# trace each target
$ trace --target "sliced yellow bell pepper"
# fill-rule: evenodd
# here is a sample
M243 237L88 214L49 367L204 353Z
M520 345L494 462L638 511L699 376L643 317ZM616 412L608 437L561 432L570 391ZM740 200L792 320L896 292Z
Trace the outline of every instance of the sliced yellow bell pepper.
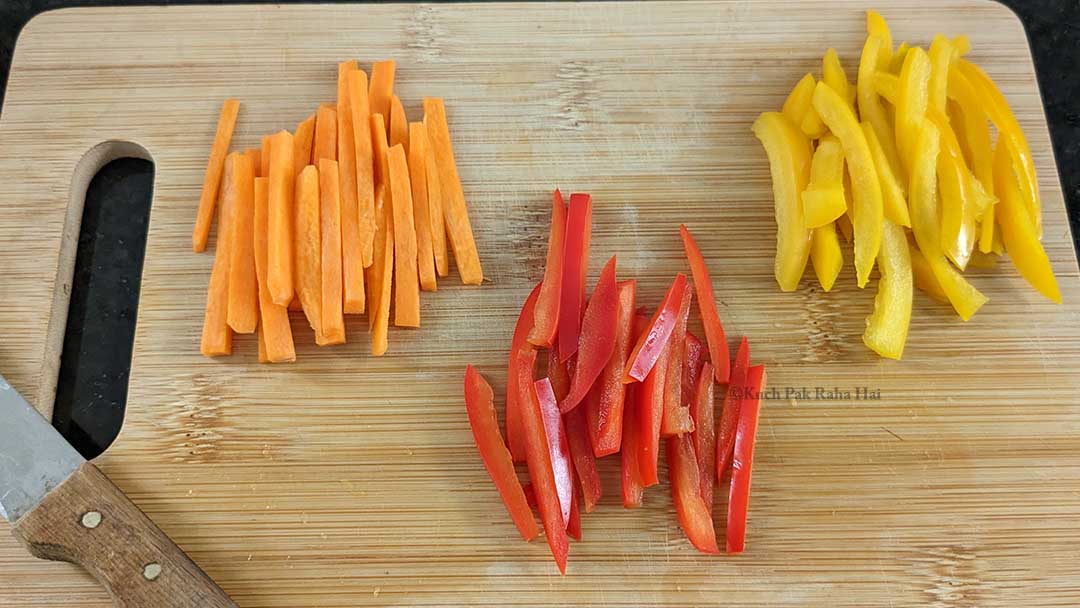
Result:
M970 53L972 46L971 42L968 36L964 35L958 35L952 39L952 45L956 51L958 57L962 57Z
M829 292L833 286L841 270L843 263L843 257L837 234L836 226L833 222L812 230L811 259L814 270L820 284L825 292Z
M873 75L873 85L875 93L890 103L895 105L899 90L900 85L898 76L890 73L878 71Z
M884 151L894 175L904 181L903 169L896 149L895 134L891 121L875 89L875 75L881 73L880 50L886 43L878 36L870 35L864 45L858 71L856 84L859 112L861 119L870 123Z
M934 38L929 49L929 57L931 65L931 76L929 84L929 106L935 109L944 115L946 110L948 78L955 54L952 44L944 35L938 34Z
M813 105L829 129L842 143L852 182L855 262L858 287L864 287L867 283L880 247L883 214L883 203L880 182L868 144L854 113L839 94L826 84L820 82L814 92Z
M952 79L959 80L960 76L966 78L978 93L983 109L998 130L1000 139L1004 139L1017 176L1022 200L1035 227L1038 237L1042 237L1041 206L1035 169L1028 143L1006 99L992 79L979 67L962 59L956 62L956 68L950 76L950 88Z
M853 239L853 227L849 216L846 214L838 218L835 222L838 230L843 237L846 243L851 243Z
M867 25L867 32L869 37L877 37L881 39L882 43L878 50L878 54L877 65L882 69L887 69L892 60L892 48L893 42L890 29L886 21L877 11L869 10L866 15Z
M962 275L946 260L941 248L941 235L937 194L937 165L940 148L940 132L929 119L924 118L916 131L909 197L915 238L933 273L955 310L964 321L969 320L988 299L964 279Z
M1017 175L1010 163L1010 153L1006 150L1008 144L999 140L995 150L994 163L995 186L1001 201L996 207L1002 240L1014 265L1023 278L1042 294L1055 303L1062 303L1061 294L1048 257L1037 235L1024 203Z
M991 205L985 212L979 227L979 233L978 250L983 253L992 253L995 233L995 217L996 213L995 209L996 205Z
M774 272L777 281L782 291L794 291L797 287L805 268L809 256L811 232L805 228L800 196L809 181L811 160L809 140L781 113L765 112L753 123L753 131L764 147L769 158L774 196L775 212L778 230Z
M899 75L907 55L911 48L907 42L902 42L897 48L892 57L887 71L895 75Z
M826 53L823 59L823 76L822 80L837 92L847 101L848 105L854 107L856 92L855 87L848 81L846 73L839 59L837 52L833 48L829 48Z
M881 275L873 313L867 318L863 341L871 349L886 358L901 359L908 333L912 311L912 268L909 244L902 228L885 219L883 223L882 242L878 258L878 268Z
M798 82L784 102L782 112L791 122L808 136L814 139L822 136L825 131L824 125L812 107L812 100L813 92L817 82L812 74L808 73Z
M801 197L804 213L805 228L812 229L830 224L847 210L842 183L844 172L844 151L839 139L829 134L820 141L812 157L810 181Z
M902 163L910 173L914 155L913 142L929 103L929 83L931 72L931 64L926 52L916 46L908 53L899 77L899 86L894 104L896 109L895 128L899 154Z
M961 270L965 269L974 248L977 236L975 223L974 198L970 190L971 183L975 181L970 175L965 163L957 140L946 117L932 105L927 112L927 117L937 129L940 135L940 151L937 161L938 178L940 191L941 235L941 246L944 253Z
M914 286L924 292L930 297L935 300L945 304L949 304L948 298L935 277L929 263L920 251L916 247L911 247L910 254Z
M991 253L983 253L975 250L972 255L969 263L969 267L985 269L995 269L1000 258L996 255Z
M861 126L868 144L879 177L883 199L885 217L899 226L910 227L911 224L906 195L900 183L894 175L885 153L872 128L868 122L863 122Z

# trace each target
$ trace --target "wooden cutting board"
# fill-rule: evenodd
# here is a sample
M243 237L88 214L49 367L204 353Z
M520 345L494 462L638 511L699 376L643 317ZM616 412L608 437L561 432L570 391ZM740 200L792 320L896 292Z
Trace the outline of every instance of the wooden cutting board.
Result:
M899 39L927 43L935 32L971 35L974 58L1000 82L1030 139L1043 197L1046 244L1066 300L1060 307L1043 300L1007 266L971 274L991 301L967 324L920 294L903 363L878 360L859 340L874 292L855 288L850 258L837 288L826 296L808 276L797 293L780 294L771 275L774 228L767 162L749 127L759 111L778 108L789 89L833 45L853 75L870 3L858 1L185 7L62 10L33 19L18 41L0 125L0 212L0 370L47 412L51 401L83 191L89 178L107 159L126 154L152 158L156 176L125 427L100 467L244 607L396 605L876 605L995 606L1079 605L1080 515L1080 280L1023 27L1006 9L989 1L879 3ZM688 221L710 262L729 338L748 335L778 394L764 405L746 555L710 558L693 551L678 528L666 484L648 491L643 510L621 509L615 463L603 461L605 498L583 524L586 543L573 543L568 576L559 577L543 540L521 543L474 449L461 398L462 369L473 362L504 392L507 345L520 303L542 272L550 191L555 186L594 195L593 277L606 257L618 253L620 272L638 277L642 303L655 305L674 272L686 270L676 227ZM232 358L210 361L197 353L211 256L190 253L191 226L220 100L231 95L243 101L234 147L256 146L260 134L292 126L333 95L336 61L398 59L398 91L414 120L423 95L445 96L487 283L464 289L454 275L424 297L422 330L392 330L389 355L372 359L362 320L351 320L348 346L319 350L297 319L298 364L257 365L254 340L239 338ZM0 533L0 598L5 606L103 607L108 599L92 580L71 566L36 561ZM856 399L858 386L879 394L878 400Z

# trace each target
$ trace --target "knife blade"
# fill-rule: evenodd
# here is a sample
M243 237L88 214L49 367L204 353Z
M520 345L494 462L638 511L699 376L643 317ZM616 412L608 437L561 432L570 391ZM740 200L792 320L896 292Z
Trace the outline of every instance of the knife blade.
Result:
M228 595L179 548L103 474L83 457L0 375L0 514L12 524L14 535L38 558L76 563L96 577L110 593L117 607L187 608L193 606L212 608L237 608Z

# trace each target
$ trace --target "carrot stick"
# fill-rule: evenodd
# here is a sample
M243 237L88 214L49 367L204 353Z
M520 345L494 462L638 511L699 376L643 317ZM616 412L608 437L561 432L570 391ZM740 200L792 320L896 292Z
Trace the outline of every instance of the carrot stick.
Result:
M409 124L402 104L397 95L393 95L391 99L390 122L389 133L390 147L399 144L403 146L407 158L409 151Z
M380 187L376 194L376 211L377 227L375 239L374 263L368 268L370 296L372 303L369 318L369 329L372 333L372 355L380 356L386 352L388 345L388 338L394 251L394 230L391 207L387 199L385 187Z
M248 148L245 152L252 164L252 172L253 178L262 176L259 174L261 167L261 150L258 148Z
M218 211L219 229L212 272L208 288L201 345L201 353L207 357L230 355L232 350L232 332L227 323L229 266L231 258L231 246L232 232L231 227L233 197L223 196ZM224 178L220 186L228 185L234 180L232 163L225 163Z
M268 255L267 282L273 301L286 307L294 295L293 272L293 228L294 184L295 180L293 156L293 136L287 131L280 131L272 136L270 148L270 159L268 191Z
M425 170L427 185L430 230L432 237L432 245L437 273L441 277L448 276L448 251L443 209L443 196L435 154L431 141L427 117L423 122L425 129L425 139L426 145Z
M237 118L240 105L239 101L234 99L226 99L221 109L201 192L192 239L193 249L196 253L205 251L224 167L225 159Z
M236 333L249 334L255 331L258 319L257 282L255 268L253 245L254 181L252 160L248 154L233 153L226 159L227 171L231 179L226 180L226 196L231 201L226 205L230 210L230 250L227 323Z
M383 124L383 117L379 114L372 114L369 121L372 135L373 161L374 175L376 187L389 187L388 183L389 177L388 154L389 147L385 128Z
M361 69L349 73L347 79L348 97L352 118L355 159L355 168L358 212L359 240L362 263L364 269L371 265L373 256L373 245L375 229L374 200L375 186L373 170L370 123L370 108L367 75Z
M410 145L407 151L409 172L413 204L413 218L416 235L419 279L421 288L426 291L437 291L437 286L432 243L425 163L426 151L426 131L422 122L414 122L409 125L409 133Z
M273 363L295 361L295 351L288 314L285 307L274 303L270 293L268 280L269 264L268 258L269 190L269 177L259 177L254 180L254 248L259 291L260 316L259 333L260 342L264 343L268 360Z
M302 308L317 338L321 335L322 329L321 315L322 305L321 299L322 289L320 222L320 178L316 166L308 165L301 172L297 179L296 194L297 221L296 226L296 269L299 280L299 286L296 298L301 302Z
M261 144L260 153L261 153L259 169L258 173L260 177L269 177L270 153L272 135L264 135L261 140Z
M338 163L332 159L320 159L319 164L321 247L322 333L315 336L318 345L342 344L346 341L343 314L341 228Z
M390 125L391 107L396 67L394 60L389 60L373 63L370 87L370 96L371 114L378 114L383 117L384 125L384 131L389 131Z
M297 125L294 135L294 157L295 173L297 177L305 167L311 164L316 115L312 114Z
M313 147L313 161L317 166L321 159L337 160L337 112L335 106L331 104L321 104L316 114L315 133Z
M359 314L364 312L366 305L364 293L363 261L359 235L359 223L354 126L349 96L348 75L359 70L356 60L352 60L338 64L337 99L337 134L339 173L339 190L341 201L344 313Z
M446 118L444 102L439 98L425 98L423 103L430 145L434 148L443 196L443 209L447 232L461 279L464 284L479 285L483 280L483 274L470 223L464 194L456 166Z
M268 363L270 362L264 334L260 326L257 330L258 356L258 363Z
M393 216L394 249L395 317L395 325L403 327L420 327L420 308L416 238L409 172L404 148L400 144L392 147L389 152L390 185L391 189L391 205Z

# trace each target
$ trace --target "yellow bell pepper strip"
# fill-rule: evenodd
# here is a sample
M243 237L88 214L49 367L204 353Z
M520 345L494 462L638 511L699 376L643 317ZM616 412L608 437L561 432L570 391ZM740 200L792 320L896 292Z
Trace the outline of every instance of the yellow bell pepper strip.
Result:
M811 103L813 92L816 82L812 74L808 73L798 82L789 94L784 103L781 112L796 127L800 126Z
M937 34L933 40L929 49L929 56L931 67L931 75L929 83L929 106L945 115L946 109L948 77L955 56L955 52L950 41L943 34Z
M899 77L899 86L894 104L896 109L895 127L899 154L901 161L910 173L915 152L912 148L912 142L916 135L929 103L929 81L931 73L931 64L926 52L916 46L908 53Z
M883 215L883 203L880 182L868 144L861 128L854 114L839 95L824 83L819 83L815 90L813 103L827 126L841 140L852 180L855 260L857 283L860 288L866 285L880 246L881 230Z
M895 105L899 92L900 83L898 75L879 71L874 74L873 79L873 85L875 93L890 103Z
M910 259L912 268L913 282L914 286L922 291L934 300L946 304L950 304L947 296L934 275L929 263L923 254L916 247L910 247Z
M886 69L889 65L892 59L893 50L892 48L893 42L890 29L885 19L876 11L872 10L868 10L866 14L866 24L868 37L878 37L882 42L878 51L878 56L877 65L882 69Z
M854 103L856 95L856 91L847 78L846 73L840 61L837 53L835 49L829 48L823 58L823 81L837 92L847 101L848 105L854 107Z
M996 268L1000 257L991 253L983 253L978 251L974 251L968 265L971 267L985 269L992 269Z
M811 258L814 270L820 284L825 292L829 292L833 286L839 274L843 264L843 258L835 223L830 223L814 229L812 233Z
M885 217L894 223L909 228L911 224L906 194L902 185L893 172L887 156L870 123L864 121L861 126L872 156L879 177L883 199Z
M851 243L853 239L853 227L849 218L846 214L837 219L836 224L841 235L843 236L846 243Z
M940 148L940 133L930 120L924 118L916 133L913 145L914 153L909 192L913 227L916 240L934 275L953 307L965 322L987 301L986 297L966 281L963 277L945 258L941 248L941 234L937 196L937 165Z
M863 341L869 348L883 357L899 360L902 356L908 333L912 311L912 269L909 244L902 228L886 219L883 226L882 244L878 259L878 268L881 275L873 313L867 318Z
M969 37L965 35L958 35L953 38L951 42L958 57L962 57L970 53L972 46Z
M999 138L994 155L994 173L996 181L996 190L999 194L1000 202L997 208L999 226L1003 242L1015 267L1023 278L1048 299L1058 304L1062 302L1060 291L1048 257L1038 238L1035 228L1029 217L1018 181L1017 173L1010 164L1010 154L1007 150L1008 144Z
M972 196L969 190L969 173L962 156L959 145L946 117L935 108L931 107L927 113L927 117L937 129L940 135L940 150L937 161L939 188L941 235L941 247L946 256L961 270L965 269L974 247L976 237Z
M830 224L847 210L847 204L844 195L842 182L844 171L844 150L839 140L831 134L821 139L812 157L810 182L801 195L804 214L804 223L807 228L811 229Z
M995 219L996 213L995 209L996 205L990 205L984 214L979 226L978 252L989 254L993 252L993 245L995 233Z
M887 71L895 75L899 75L902 69L903 64L908 54L912 47L906 42L901 42L893 54L889 65L888 66Z
M1017 176L1022 200L1035 226L1037 235L1042 238L1041 207L1035 168L1028 143L1006 99L992 79L979 67L965 60L959 60L951 78L958 80L960 75L968 80L978 93L978 97L982 100L984 110L999 132L999 139L1004 139Z
M811 139L819 139L827 133L827 129L821 118L813 107L809 106L800 126L802 132Z
M753 131L764 147L769 158L777 226L777 246L774 267L775 277L782 291L789 292L796 289L806 266L810 249L810 231L805 228L800 196L809 181L811 160L809 141L782 113L765 112L753 123Z
M950 96L947 100L945 113L954 132L960 144L964 159L968 163L969 167L973 167L972 152L970 148L970 140L967 131L968 125L964 118L960 105Z
M858 71L856 84L859 114L861 119L870 123L884 151L894 174L903 181L903 171L896 148L895 135L888 115L879 98L880 94L875 89L876 74L881 74L885 64L880 61L880 50L886 44L880 37L871 35L864 45Z

